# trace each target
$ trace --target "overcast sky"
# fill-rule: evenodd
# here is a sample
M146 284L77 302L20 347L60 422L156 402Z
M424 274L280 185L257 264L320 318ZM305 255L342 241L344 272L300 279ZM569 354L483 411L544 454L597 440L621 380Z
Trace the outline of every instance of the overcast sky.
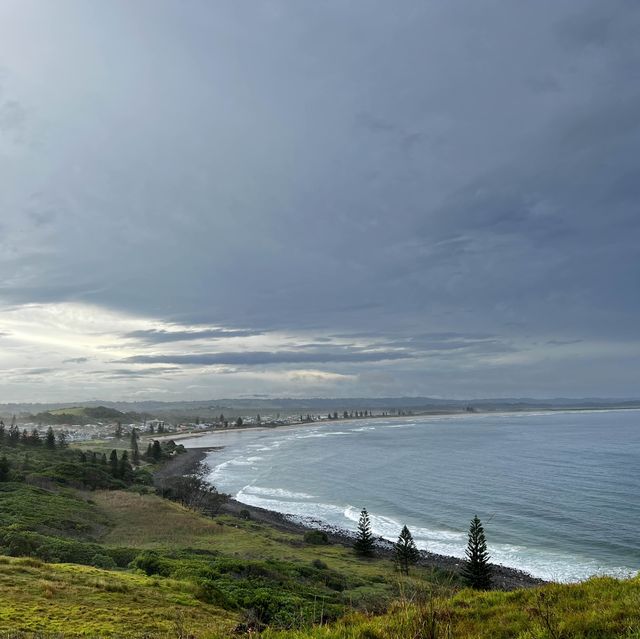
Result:
M539 0L529 3L488 0L135 0L0 0L0 401L69 401L93 399L199 399L238 396L586 396L639 397L640 356L640 4L635 0Z

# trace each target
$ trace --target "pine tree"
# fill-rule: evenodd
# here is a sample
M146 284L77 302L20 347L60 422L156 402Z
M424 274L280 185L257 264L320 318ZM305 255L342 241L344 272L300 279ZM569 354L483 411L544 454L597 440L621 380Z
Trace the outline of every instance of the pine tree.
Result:
M119 420L116 424L116 426L114 434L117 439L121 439L123 434L122 424Z
M45 438L45 443L46 447L50 449L54 449L56 445L56 441L54 432L51 426L47 430Z
M18 427L16 423L13 421L9 429L9 438L8 436L10 446L15 446L18 442L20 438L20 432Z
M138 434L136 428L134 427L131 432L131 442L132 460L134 465L138 466L140 462L139 448L138 443Z
M57 436L57 444L60 449L66 448L68 446L66 433L62 432L59 432Z
M103 453L100 459L100 465L105 466L107 465L107 458L105 453Z
M133 471L131 465L128 460L128 454L126 450L123 452L119 462L118 475L119 478L126 482L130 482L133 477Z
M111 471L112 476L117 479L119 471L118 457L117 452L115 449L111 452L109 460Z
M162 449L159 441L155 440L154 439L152 446L152 457L155 461L159 461L161 459L162 455Z
M487 550L486 538L482 524L477 514L471 522L468 537L468 542L466 553L467 558L462 573L469 586L475 589L482 590L488 590L491 586L491 568L489 562L490 557Z
M399 536L398 540L395 545L395 559L400 571L406 575L409 573L409 568L417 563L420 555L408 527L404 525Z
M374 552L374 548L373 535L371 529L370 519L366 508L363 508L360 515L356 540L354 544L354 548L357 554L368 557L373 556Z

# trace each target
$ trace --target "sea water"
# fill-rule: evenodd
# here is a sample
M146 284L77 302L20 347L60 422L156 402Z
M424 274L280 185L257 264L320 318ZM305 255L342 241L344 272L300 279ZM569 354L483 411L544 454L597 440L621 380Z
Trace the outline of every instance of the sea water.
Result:
M484 523L492 561L520 569L543 578L561 581L577 581L595 574L630 575L640 570L640 410L455 415L401 418L379 418L315 423L310 425L214 433L186 441L185 446L225 446L207 456L210 480L219 490L230 493L241 502L354 530L362 507L369 509L375 534L395 541L403 523L409 527L419 548L463 558L469 521L476 513Z

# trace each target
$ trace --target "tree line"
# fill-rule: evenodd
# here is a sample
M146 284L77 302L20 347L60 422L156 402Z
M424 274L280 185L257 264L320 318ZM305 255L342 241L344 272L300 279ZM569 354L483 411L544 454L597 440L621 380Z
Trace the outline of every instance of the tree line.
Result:
M462 575L467 585L475 589L484 590L491 588L492 582L491 570L485 532L480 519L476 514L470 523L467 546L465 552L466 557L462 569ZM404 525L393 548L394 559L398 570L408 576L410 567L416 565L421 557L408 526ZM360 514L354 547L355 552L362 557L372 557L375 553L375 541L367 508L363 508Z

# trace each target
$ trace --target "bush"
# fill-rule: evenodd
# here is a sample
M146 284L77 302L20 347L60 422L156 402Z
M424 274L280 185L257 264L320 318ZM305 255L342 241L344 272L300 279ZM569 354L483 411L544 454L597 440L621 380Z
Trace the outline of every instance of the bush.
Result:
M304 543L311 545L328 545L329 541L327 533L323 531L319 530L310 530L304 534Z
M131 567L139 569L145 572L149 576L154 575L167 576L171 573L170 565L155 552L153 551L145 551L138 555L131 563Z
M328 566L325 562L319 559L315 559L311 562L313 567L319 570L325 570L329 567Z
M95 554L91 559L91 565L99 568L108 569L112 569L116 568L116 563L113 558L107 555L101 554Z

